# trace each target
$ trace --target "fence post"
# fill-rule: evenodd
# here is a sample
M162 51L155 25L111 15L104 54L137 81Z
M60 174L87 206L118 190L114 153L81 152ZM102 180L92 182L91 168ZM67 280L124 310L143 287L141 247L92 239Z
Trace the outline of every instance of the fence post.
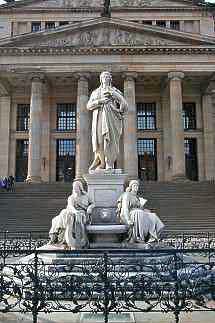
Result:
M179 323L179 317L180 313L179 304L180 301L179 296L179 288L178 275L177 270L178 272L178 265L177 252L175 249L174 254L174 273L173 273L175 281L174 299L174 303L175 307L174 312L173 310L175 317L175 322L178 323Z
M109 288L108 279L108 256L106 252L104 254L104 281L104 307L105 305L104 312L104 323L108 323L109 319L108 318L109 314L108 307L109 300L108 293Z
M39 300L38 295L38 286L39 288L38 279L38 255L37 251L35 251L34 256L34 275L33 286L33 290L32 309L33 323L37 323L38 313L38 304Z

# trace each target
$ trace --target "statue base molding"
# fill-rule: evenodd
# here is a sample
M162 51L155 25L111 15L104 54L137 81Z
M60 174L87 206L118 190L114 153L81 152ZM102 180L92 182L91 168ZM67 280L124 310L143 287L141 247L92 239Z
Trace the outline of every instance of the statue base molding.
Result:
M88 186L88 193L91 200L95 203L96 207L108 207L106 208L116 207L116 202L119 197L124 191L124 185L127 175L117 172L120 170L115 169L107 172L103 171L96 171L91 174L82 175Z

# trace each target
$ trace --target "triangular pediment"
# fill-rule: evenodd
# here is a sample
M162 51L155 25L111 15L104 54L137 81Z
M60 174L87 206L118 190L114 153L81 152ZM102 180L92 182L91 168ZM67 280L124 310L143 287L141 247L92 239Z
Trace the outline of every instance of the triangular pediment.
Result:
M94 8L103 7L104 3L104 0L22 0L15 2L11 2L1 7L7 7L20 8L20 7L28 9L32 9L43 8L43 9L50 8L83 8L83 7L87 8L94 7ZM122 7L137 7L135 8L154 7L168 8L171 7L183 7L192 6L192 0L176 0L178 1L172 0L111 0L111 8Z
M50 31L44 31L23 35L19 35L9 39L0 41L0 46L12 47L63 47L67 46L78 47L94 47L117 46L131 46L135 47L144 46L176 46L209 45L215 45L215 40L210 37L207 39L200 36L192 36L188 33L161 28L154 26L143 25L119 19L98 18L96 19L82 22L57 28Z

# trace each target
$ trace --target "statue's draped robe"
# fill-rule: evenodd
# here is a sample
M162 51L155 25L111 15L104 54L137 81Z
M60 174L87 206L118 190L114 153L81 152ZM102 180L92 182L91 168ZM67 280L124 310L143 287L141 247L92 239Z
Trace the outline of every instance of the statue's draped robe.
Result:
M88 102L87 107L88 110L93 110L92 129L92 142L93 152L98 151L102 146L106 160L109 165L113 165L116 160L119 153L119 143L122 132L123 126L122 113L127 109L127 104L120 91L113 87L109 87L113 95L114 99L109 102L102 105L99 104L99 101L102 97L102 87L100 87L94 91L93 91Z
M58 233L60 229L63 231L63 235L61 243L66 243L69 247L74 248L83 248L88 246L88 240L86 232L86 225L89 220L87 213L87 209L91 202L89 199L87 194L83 194L77 197L72 194L69 196L68 201L67 208L62 210L59 215L53 218L52 222L52 226L49 232L50 235ZM78 211L76 215L74 212L74 208L77 212Z
M131 192L124 192L118 200L120 214L119 214L121 222L122 223L130 225L130 231L128 236L128 240L137 241L141 241L145 242L149 239L153 239L158 240L159 234L164 227L164 225L156 214L141 208L141 204L139 199L135 193Z

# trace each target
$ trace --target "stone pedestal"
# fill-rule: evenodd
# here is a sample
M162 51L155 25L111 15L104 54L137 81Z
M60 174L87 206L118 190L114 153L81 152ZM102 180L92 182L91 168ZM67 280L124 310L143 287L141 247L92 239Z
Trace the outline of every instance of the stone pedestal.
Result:
M92 200L95 203L96 207L105 207L109 208L116 207L116 202L119 197L124 191L124 184L127 177L125 174L113 174L97 173L99 174L93 173L95 174L86 174L83 176L88 186L88 192L89 196Z

